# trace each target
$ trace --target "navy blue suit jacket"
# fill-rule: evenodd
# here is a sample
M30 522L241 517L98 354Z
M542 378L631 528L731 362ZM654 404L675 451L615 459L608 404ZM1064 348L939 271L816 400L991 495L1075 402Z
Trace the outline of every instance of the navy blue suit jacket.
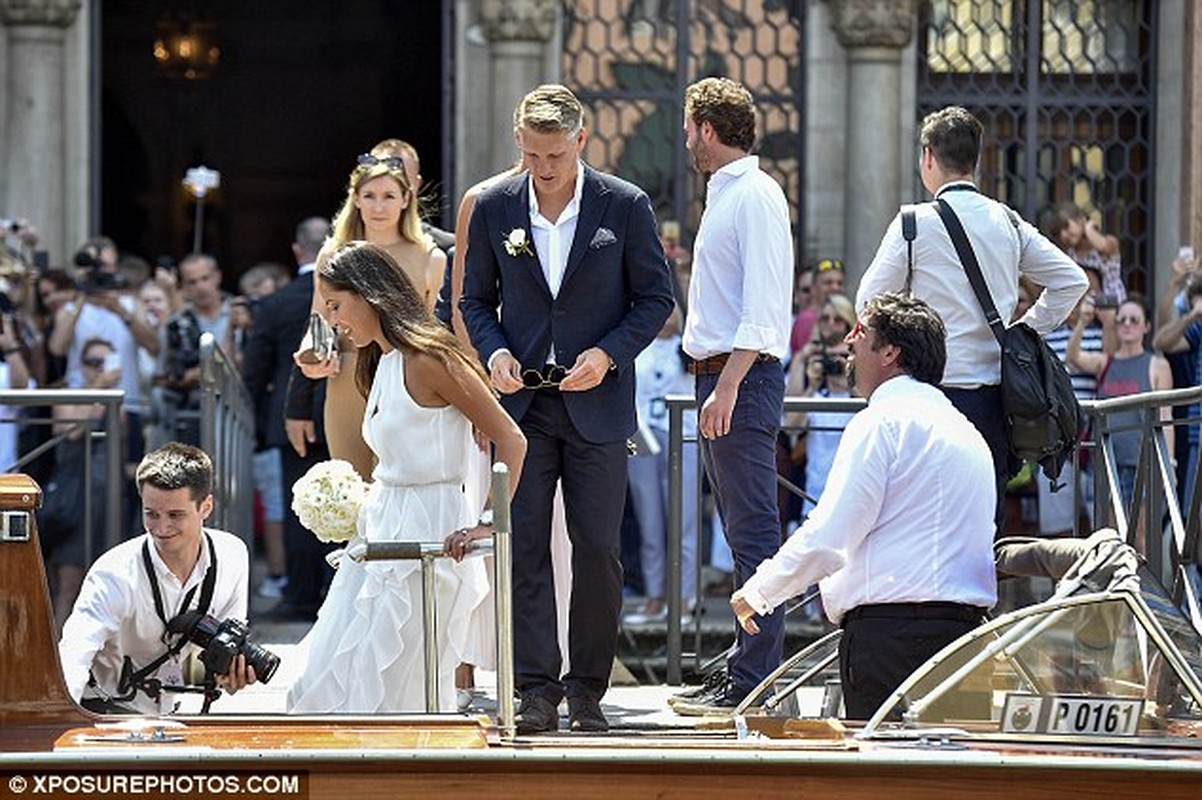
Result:
M463 295L460 305L472 343L485 361L500 348L507 348L524 368L541 368L554 341L556 363L570 369L581 352L597 345L618 365L598 386L585 392L563 392L565 408L582 439L596 445L626 439L636 431L634 359L654 338L673 308L670 274L647 195L633 184L585 167L578 224L557 298L552 296L536 255L508 255L503 241L516 227L524 230L533 250L530 227L528 174L524 173L497 182L478 198L471 218ZM519 423L530 403L534 392L523 390L501 398L502 405Z

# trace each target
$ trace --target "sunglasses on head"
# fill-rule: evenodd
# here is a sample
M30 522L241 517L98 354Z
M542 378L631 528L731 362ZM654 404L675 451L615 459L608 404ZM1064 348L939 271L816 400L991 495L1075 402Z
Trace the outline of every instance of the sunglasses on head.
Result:
M401 156L376 156L370 153L364 153L357 156L357 162L359 166L370 168L382 164L386 166L391 170L398 171L403 169L403 160Z
M557 388L566 376L566 367L549 363L544 370L530 369L523 370L521 374L523 386L529 389Z
M848 334L848 339L855 339L865 335L874 329L870 325L858 319L857 321Z
M837 259L824 259L819 261L816 267L816 272L823 272L833 270L844 271L844 265L842 261Z

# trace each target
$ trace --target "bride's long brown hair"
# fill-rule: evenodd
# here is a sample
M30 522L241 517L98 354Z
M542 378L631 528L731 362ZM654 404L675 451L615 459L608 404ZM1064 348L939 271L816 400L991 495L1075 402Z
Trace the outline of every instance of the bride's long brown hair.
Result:
M363 298L375 311L385 338L393 347L430 354L441 360L449 369L455 364L462 365L489 387L489 381L479 361L461 345L454 335L432 315L413 283L386 250L371 243L355 241L341 247L318 264L317 275L323 284L335 290L351 292ZM367 397L382 354L380 346L374 341L359 348L355 375L356 387L363 396Z

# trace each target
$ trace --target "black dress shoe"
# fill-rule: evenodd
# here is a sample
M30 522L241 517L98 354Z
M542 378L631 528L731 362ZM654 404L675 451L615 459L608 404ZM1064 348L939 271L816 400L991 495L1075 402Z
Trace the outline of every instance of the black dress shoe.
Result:
M588 733L597 732L607 732L610 727L597 699L586 697L571 697L569 701L569 722L571 731Z
M557 706L541 696L529 694L522 697L520 709L515 718L516 732L522 735L557 731L559 726L559 716Z

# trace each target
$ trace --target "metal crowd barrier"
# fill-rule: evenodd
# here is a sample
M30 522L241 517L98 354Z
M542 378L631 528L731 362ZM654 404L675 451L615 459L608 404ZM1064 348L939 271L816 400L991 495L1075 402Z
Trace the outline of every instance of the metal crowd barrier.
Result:
M233 363L217 345L211 333L201 335L200 444L213 460L216 502L210 525L236 533L253 545L253 495L252 458L254 446L254 405ZM104 420L78 420L89 428L84 450L86 487L83 514L86 562L90 565L99 554L121 542L128 533L122 507L125 472L124 436L107 434L120 430L124 391L114 389L25 389L0 391L0 406L52 408L59 405L104 404ZM92 490L93 450L96 441L106 449L104 489L105 509L105 535L94 543L92 527L92 505L98 501ZM30 467L66 438L59 434L20 455L15 463L8 467L9 472L31 472ZM0 420L0 424L28 427L54 425L54 420L24 416ZM102 548L96 553L94 544Z
M1111 526L1122 533L1129 544L1136 544L1141 535L1146 543L1143 551L1149 566L1173 592L1179 604L1187 593L1196 601L1202 594L1202 579L1197 571L1202 477L1202 466L1194 471L1194 485L1188 488L1186 513L1182 515L1169 435L1176 426L1200 426L1202 414L1161 422L1159 409L1202 403L1202 386L1080 403L1090 432L1082 441L1082 450L1092 453L1096 467L1093 471L1093 528ZM694 480L700 488L702 465L699 457L696 475L683 475L683 449L685 442L696 443L696 436L684 437L684 413L697 407L693 395L669 395L665 400L669 417L668 555L667 596L667 684L676 685L682 681L682 659L688 654L700 667L700 629L695 627L694 652L683 653L681 616L682 560L681 548L683 535L701 536L701 494L698 490L698 530L682 532L684 480ZM1114 434L1135 429L1141 430L1141 451L1132 502L1125 508L1118 487L1118 468L1113 448ZM867 405L863 399L785 397L784 412L855 412ZM1081 507L1080 454L1071 464L1071 479L1061 479L1074 494L1074 508ZM1115 422L1116 413L1139 411L1138 423ZM1093 532L1079 530L1079 514L1074 514L1074 536L1083 536Z
M200 340L201 396L200 427L200 445L210 456L214 465L215 507L209 525L241 535L253 553L253 507L254 489L252 460L255 440L255 417L254 404L233 361L220 349L212 333L203 333Z
M119 432L124 391L111 389L22 389L0 391L0 406L17 407L51 407L59 405L81 405L100 404L105 407L104 420L80 419L79 423L87 426L84 453L84 507L82 511L84 524L85 558L89 565L99 553L93 552L92 507L96 499L93 495L93 442L99 440L105 449L105 535L102 541L105 550L123 540L121 509L123 474L123 437L107 432ZM20 454L18 460L6 471L13 472L29 472L29 465L52 450L66 438L65 434L55 436L26 453ZM55 420L24 417L0 423L21 426L51 426Z
M1161 408L1195 405L1202 401L1202 387L1141 393L1119 398L1083 402L1081 406L1092 423L1092 435L1085 441L1085 448L1093 450L1093 528L1113 526L1144 556L1150 569L1174 594L1174 599L1180 604L1186 592L1196 595L1199 591L1198 554L1202 469L1194 469L1193 485L1179 491L1172 436L1180 426L1197 427L1202 418L1196 413L1183 418L1161 421ZM1113 447L1114 434L1135 430L1140 431L1140 457L1135 473L1135 484L1130 504L1125 507L1119 490L1118 468ZM1137 420L1125 423L1113 417L1124 412L1136 412ZM1186 498L1185 509L1180 502L1182 496Z

